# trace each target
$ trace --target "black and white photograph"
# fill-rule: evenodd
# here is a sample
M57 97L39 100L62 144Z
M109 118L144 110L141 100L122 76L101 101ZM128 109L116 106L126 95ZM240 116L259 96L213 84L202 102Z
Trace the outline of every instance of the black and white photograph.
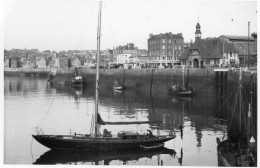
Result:
M258 4L257 0L248 1L244 0L240 1L228 0L224 1L170 0L4 0L3 5L3 21L0 27L3 30L2 71L3 140L3 166L55 165L118 166L122 167L129 166L162 166L253 167L258 167L257 152L257 116L257 26Z

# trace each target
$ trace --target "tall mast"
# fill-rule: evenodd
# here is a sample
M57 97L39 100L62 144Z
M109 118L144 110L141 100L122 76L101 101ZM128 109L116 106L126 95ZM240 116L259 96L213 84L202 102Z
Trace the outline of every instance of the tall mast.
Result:
M95 123L94 131L96 137L99 133L98 125L97 122L98 108L98 104L99 88L99 63L100 49L100 45L101 29L101 13L102 1L99 1L99 5L98 20L97 37L97 47L96 64L96 81L95 98L95 120L94 125Z

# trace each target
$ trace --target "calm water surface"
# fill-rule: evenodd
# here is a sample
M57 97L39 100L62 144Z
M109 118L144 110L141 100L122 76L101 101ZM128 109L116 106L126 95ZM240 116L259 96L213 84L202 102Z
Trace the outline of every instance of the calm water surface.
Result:
M127 90L123 93L115 92L111 89L101 90L100 94L99 109L101 117L106 121L161 121L164 123L158 127L157 124L121 125L101 126L101 133L105 128L115 134L120 131L135 131L141 134L146 133L149 128L155 134L169 134L169 130L174 129L177 137L173 140L164 143L166 148L156 152L132 152L88 153L58 152L52 151L33 140L31 135L35 133L35 126L41 127L45 133L57 134L82 133L90 133L91 118L94 111L94 88L90 87L83 89L75 89L62 86L51 86L46 79L24 78L5 77L4 86L5 99L4 148L4 164L80 164L93 165L97 164L110 165L147 165L184 166L218 166L216 137L226 138L226 122L217 117L216 110L217 105L214 94L208 94L187 98L169 97L169 95L156 93L151 94L135 90ZM183 126L183 131L179 130L181 125Z

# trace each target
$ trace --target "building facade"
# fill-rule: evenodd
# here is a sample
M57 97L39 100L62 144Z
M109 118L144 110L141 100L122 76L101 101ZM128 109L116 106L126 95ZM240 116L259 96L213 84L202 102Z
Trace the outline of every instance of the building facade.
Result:
M155 66L158 67L166 67L173 66L181 63L179 59L184 50L184 39L182 35L182 33L174 34L173 35L170 31L169 33L161 34L156 35L150 34L148 41L148 55L150 58L149 64L153 67Z
M201 27L199 23L197 23L196 28L195 37L195 41L190 47L190 48L183 53L180 59L182 60L182 64L186 66L194 68L213 67L219 67L238 66L240 63L237 49L231 44L223 41L221 38L209 38L201 39L201 34L202 34L200 29Z
M41 57L37 57L39 58L36 58L36 68L46 68L46 62L45 58Z
M248 65L252 66L256 65L257 61L257 37L256 33L252 33L252 37L244 36L225 35L222 35L218 38L225 43L232 45L238 52L238 57L240 64L240 66L248 66Z

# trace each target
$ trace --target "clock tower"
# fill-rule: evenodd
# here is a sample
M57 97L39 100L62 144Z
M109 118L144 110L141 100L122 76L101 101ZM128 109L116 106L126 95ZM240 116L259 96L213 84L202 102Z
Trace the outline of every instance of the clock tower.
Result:
M200 29L201 27L199 23L199 21L196 26L195 39L195 40L200 39L201 39L201 34L202 34Z

